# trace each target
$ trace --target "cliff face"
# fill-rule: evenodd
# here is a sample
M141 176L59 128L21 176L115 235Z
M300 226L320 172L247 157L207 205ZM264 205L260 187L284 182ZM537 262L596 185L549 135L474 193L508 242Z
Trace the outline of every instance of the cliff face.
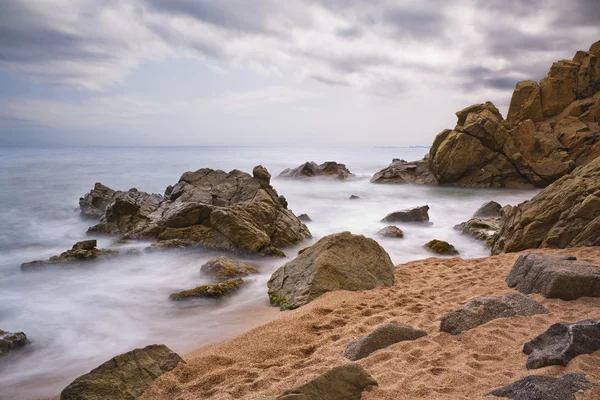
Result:
M475 187L544 187L570 172L578 166L585 165L600 155L600 41L593 44L589 51L578 51L573 59L554 62L548 75L538 83L534 81L522 81L517 84L511 100L506 121L492 103L476 104L457 112L458 121L454 130L445 130L436 136L429 154L429 168L439 183Z

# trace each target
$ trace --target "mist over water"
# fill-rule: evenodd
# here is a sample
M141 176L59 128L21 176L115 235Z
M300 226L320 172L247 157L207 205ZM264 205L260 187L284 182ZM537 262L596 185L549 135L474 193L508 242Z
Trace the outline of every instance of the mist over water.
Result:
M0 359L0 399L37 399L56 395L75 378L120 353L154 343L163 343L180 353L241 333L276 317L280 311L268 306L266 282L273 271L294 257L298 250L311 242L286 249L287 259L245 258L259 266L260 274L247 277L248 284L237 294L223 301L203 300L174 304L167 299L170 293L212 282L198 272L201 264L220 253L198 250L175 250L120 257L90 264L77 264L61 268L50 267L28 272L20 272L20 263L49 257L67 250L77 241L87 239L86 230L95 221L83 220L75 210L79 200L97 181L119 191L133 188L162 194L168 185L176 183L183 172L206 167L228 171L237 169L251 173L253 167L262 163L273 175L272 184L279 194L285 195L294 214L306 213L314 220L307 225L316 240L328 234L347 230L375 238L387 250L395 264L432 256L421 246L433 238L452 242L464 258L488 256L489 252L482 243L458 234L452 227L468 218L484 202L494 200L502 204L515 204L533 197L535 190L483 190L413 185L377 185L368 183L373 174L390 163L392 158L421 159L428 149L388 148L340 149L279 148L119 148L41 149L0 148L0 283L0 329L13 332L24 331L32 344ZM275 176L285 168L297 166L306 161L335 161L344 163L359 179L346 182L316 180L306 181L279 180ZM389 211L429 204L431 225L396 224L405 232L405 239L379 239L374 234L387 224L379 222ZM111 246L115 238L99 238L99 248ZM131 247L145 248L148 242L111 247L124 250ZM348 200L353 193L359 200Z

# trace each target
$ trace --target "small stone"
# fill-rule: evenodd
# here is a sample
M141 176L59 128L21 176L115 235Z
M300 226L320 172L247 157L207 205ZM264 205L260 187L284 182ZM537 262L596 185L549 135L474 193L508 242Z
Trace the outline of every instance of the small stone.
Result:
M169 298L176 301L197 298L221 298L232 294L241 288L241 287L245 282L240 278L229 280L224 282L213 284L200 286L193 289L183 291L171 294Z
M384 228L377 232L377 235L382 237L389 238L403 238L404 234L402 230L399 228L395 226L388 226Z
M425 331L403 324L393 322L382 325L378 327L370 333L349 343L345 351L344 356L353 361L359 360L366 357L376 351L390 346L403 341L414 340L427 335Z
M449 243L445 241L434 239L424 245L424 247L439 255L458 255L459 253L454 247L454 246Z
M355 195L352 195L348 198L351 200L361 199L360 198L360 197Z

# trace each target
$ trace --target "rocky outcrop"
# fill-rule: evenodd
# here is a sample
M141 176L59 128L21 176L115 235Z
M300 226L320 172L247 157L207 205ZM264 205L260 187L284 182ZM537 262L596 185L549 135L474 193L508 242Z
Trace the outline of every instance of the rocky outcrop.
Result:
M600 157L586 165L579 167L570 174L565 176L543 190L530 200L513 207L506 207L503 212L501 227L492 250L493 254L518 251L534 248L561 248L600 245Z
M428 222L429 220L428 209L429 211L429 206L425 205L425 206L414 207L409 209L402 210L393 212L389 214L380 221L382 222Z
M79 204L82 216L86 218L95 219L100 219L104 214L108 206L118 197L126 196L126 192L113 190L100 183L96 183L92 190L79 200Z
M542 305L536 301L526 296L519 294L511 294L506 296L477 298L470 301L466 304L444 315L441 320L440 331L456 335L463 332L484 324L498 318L506 318L520 316L530 316L538 314L547 314L548 310Z
M428 184L437 184L436 179L430 170L427 158L418 161L408 162L398 159L394 159L390 165L375 174L371 179L370 183L376 183L401 184L405 183Z
M151 345L142 349L138 349L119 355L104 363L90 372L77 378L61 392L60 400L111 400L136 399L150 386L153 381L165 373L171 371L180 363L184 362L179 356L164 345Z
M368 334L349 343L344 353L345 357L353 361L359 360L368 356L375 351L382 349L403 341L415 340L419 338L427 335L426 331L403 324L392 322L380 326Z
M473 214L472 218L492 218L501 217L502 206L498 203L494 201L490 201L485 203Z
M65 264L77 262L98 260L110 258L116 256L119 252L115 250L105 249L97 249L97 240L86 240L75 243L71 249L64 252L59 255L50 257L48 260L38 260L21 264L21 270L27 270L50 265Z
M326 236L313 245L305 249L293 260L287 263L274 272L268 283L270 300L273 305L277 305L283 308L296 308L309 302L329 291L342 290L365 290L394 285L394 267L388 254L376 241L361 235L354 235L349 232L343 232Z
M381 237L388 238L394 238L396 239L405 237L403 231L399 228L395 226L388 226L376 232L378 233L376 234Z
M458 255L459 253L452 244L445 241L434 239L424 245L425 248L436 254L443 255Z
M526 363L527 369L536 369L551 365L558 365L565 366L574 358L579 355L592 353L600 349L600 321L596 320L584 320L574 323L556 323L550 326L549 329L524 345L523 352L529 356Z
M328 177L335 178L339 180L345 180L355 176L346 168L345 164L341 164L333 161L328 161L319 165L314 162L307 162L295 168L291 169L289 168L284 170L279 174L278 178L297 179L304 179L316 177Z
M467 234L478 240L483 240L491 247L496 236L497 231L500 229L502 206L494 201L490 201L482 205L473 215L471 219L455 226L454 229L458 230L462 234Z
M485 396L494 396L519 400L576 400L575 393L586 389L590 386L583 373L569 373L557 378L548 376L534 375L528 376L504 387L496 389Z
M539 293L548 298L559 298L565 300L574 300L581 297L600 297L600 266L576 260L574 256L556 256L536 254L526 254L520 256L516 261L509 275L506 279L508 286L516 289L523 293Z
M300 221L305 222L312 222L312 219L306 214L301 214L297 217Z
M0 357L4 355L13 350L21 348L30 343L26 336L23 332L12 333L0 330Z
M373 386L377 386L377 382L358 364L353 363L349 363L344 365L336 367L301 386L287 391L275 400L332 400L336 399L353 400L360 400L362 395L363 391L368 390Z
M259 272L253 264L232 259L225 256L220 256L210 260L201 266L200 271L206 275L213 276L220 280L224 280Z
M587 164L600 155L600 67L598 46L594 43L589 52L577 52L573 60L563 60L553 64L548 75L539 84L533 81L519 82L514 90L506 121L492 103L476 104L457 112L458 122L453 130L444 130L435 139L429 153L429 167L438 183L476 187L524 187L529 186L544 187L572 171L575 167Z
M191 299L196 298L221 298L232 294L240 289L245 283L242 278L237 278L214 284L204 285L191 289L171 294L169 299L174 301Z
M279 247L296 244L311 236L306 226L287 208L287 201L272 188L268 171L261 166L256 166L252 175L236 170L227 173L219 170L205 169L184 173L177 184L167 191L165 196L129 191L127 195L115 199L107 208L99 224L90 228L88 233L122 235L127 239L155 239L166 243L162 247L198 246L232 252L258 253L266 255L283 255Z

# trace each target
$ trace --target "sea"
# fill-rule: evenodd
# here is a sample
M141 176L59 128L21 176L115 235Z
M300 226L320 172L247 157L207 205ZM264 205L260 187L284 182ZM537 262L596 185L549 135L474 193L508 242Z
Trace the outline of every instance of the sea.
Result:
M76 378L118 354L154 343L163 343L180 354L240 334L277 317L282 311L269 305L266 284L272 272L295 257L298 250L329 234L346 231L374 238L384 247L395 264L431 257L423 245L431 239L445 240L453 243L463 258L485 257L490 253L483 243L458 233L453 226L467 220L485 202L493 200L503 205L520 203L534 196L538 190L482 189L412 185L382 185L369 182L374 173L387 166L394 159L419 160L427 153L428 148L282 148L260 147L112 147L90 148L22 148L0 147L0 331L25 332L31 344L0 359L0 399L46 399L58 396L61 390ZM307 213L313 221L307 224L314 238L297 246L284 249L287 258L241 258L255 263L261 273L247 278L248 284L240 292L224 300L208 300L172 303L168 298L170 293L195 287L211 281L200 274L200 265L220 253L203 250L172 250L161 252L145 252L147 241L116 245L116 238L98 237L99 247L125 250L133 247L142 250L140 256L124 256L104 261L43 268L27 272L20 271L20 263L51 257L68 249L76 242L87 239L86 230L95 222L80 218L78 200L99 181L116 190L136 189L162 194L167 186L175 184L184 172L205 168L250 171L259 163L270 171L274 188L288 200L289 207L296 215ZM320 179L301 181L276 179L284 168L297 166L307 161L336 161L344 164L358 178L344 182ZM396 224L405 232L404 239L380 239L375 233L385 226L380 220L393 211L421 205L429 205L430 224ZM350 195L361 197L356 200L349 200Z

